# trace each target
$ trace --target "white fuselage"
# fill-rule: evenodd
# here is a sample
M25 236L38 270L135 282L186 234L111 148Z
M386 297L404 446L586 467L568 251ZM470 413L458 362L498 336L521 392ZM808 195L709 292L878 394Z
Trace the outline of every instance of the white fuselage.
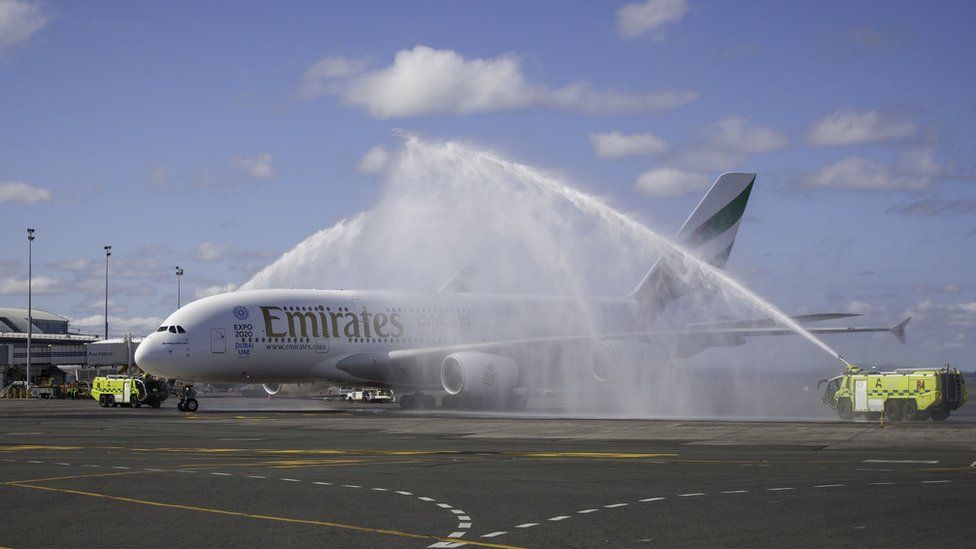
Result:
M159 330L146 337L136 352L136 363L144 370L161 377L200 381L279 383L321 381L356 384L364 380L336 367L339 362L352 356L385 356L392 351L448 348L459 345L576 335L631 328L634 316L633 303L630 299L575 300L570 298L538 296L504 296L450 293L422 294L371 291L257 290L234 292L202 299L183 307L169 316ZM439 362L449 351L430 353L426 360ZM434 379L389 385L434 385Z

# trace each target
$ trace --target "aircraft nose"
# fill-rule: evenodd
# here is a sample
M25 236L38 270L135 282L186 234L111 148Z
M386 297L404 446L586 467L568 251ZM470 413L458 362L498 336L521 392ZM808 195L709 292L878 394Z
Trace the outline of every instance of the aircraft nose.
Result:
M141 369L154 375L161 376L163 375L161 370L165 367L165 358L161 344L154 337L149 337L142 342L135 351L134 360L137 366Z

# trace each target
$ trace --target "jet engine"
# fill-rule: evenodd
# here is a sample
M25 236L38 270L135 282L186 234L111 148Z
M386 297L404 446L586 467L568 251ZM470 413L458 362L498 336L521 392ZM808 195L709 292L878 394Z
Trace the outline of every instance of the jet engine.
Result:
M594 345L591 351L590 372L595 379L602 383L610 380L614 375L614 371L620 367L631 368L637 368L651 361L653 356L653 347L644 343L625 340L605 340Z
M279 393L281 389L281 384L263 384L262 386L265 392L269 395L275 395Z
M514 360L509 357L481 352L458 352L445 357L441 366L441 380L444 390L451 395L459 395L482 397L508 395L517 385L519 377L519 370Z

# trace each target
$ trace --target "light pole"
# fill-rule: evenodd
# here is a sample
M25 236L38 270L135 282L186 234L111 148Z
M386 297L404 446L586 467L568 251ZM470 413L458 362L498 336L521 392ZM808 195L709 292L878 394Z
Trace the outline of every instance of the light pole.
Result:
M33 326L32 319L32 242L34 239L34 229L28 227L27 234L29 251L28 272L28 325L27 348L26 385L27 398L30 398L30 375L31 359L32 331Z
M176 266L176 274L178 282L178 302L177 309L181 308L181 279L184 273L183 269L179 266Z
M111 255L111 245L104 246L105 254L105 312L104 316L105 326L105 339L108 340L108 300L109 294L108 292L109 288L108 284L109 268L109 258Z

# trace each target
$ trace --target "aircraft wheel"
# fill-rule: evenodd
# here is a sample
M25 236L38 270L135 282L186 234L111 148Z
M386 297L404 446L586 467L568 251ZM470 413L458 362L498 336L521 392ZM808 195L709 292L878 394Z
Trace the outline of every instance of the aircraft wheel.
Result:
M402 396L399 401L401 409L412 409L414 406L414 395L407 394Z
M187 412L196 412L198 408L198 403L196 399L191 397L187 399L184 405L184 410Z
M837 408L837 413L840 419L847 421L854 419L854 414L852 410L852 405L850 399L843 399L838 401Z
M902 417L902 406L899 400L889 399L884 403L884 408L885 416L890 420L900 420Z
M914 419L916 415L918 410L916 401L912 399L904 401L902 405L902 419L907 421Z

